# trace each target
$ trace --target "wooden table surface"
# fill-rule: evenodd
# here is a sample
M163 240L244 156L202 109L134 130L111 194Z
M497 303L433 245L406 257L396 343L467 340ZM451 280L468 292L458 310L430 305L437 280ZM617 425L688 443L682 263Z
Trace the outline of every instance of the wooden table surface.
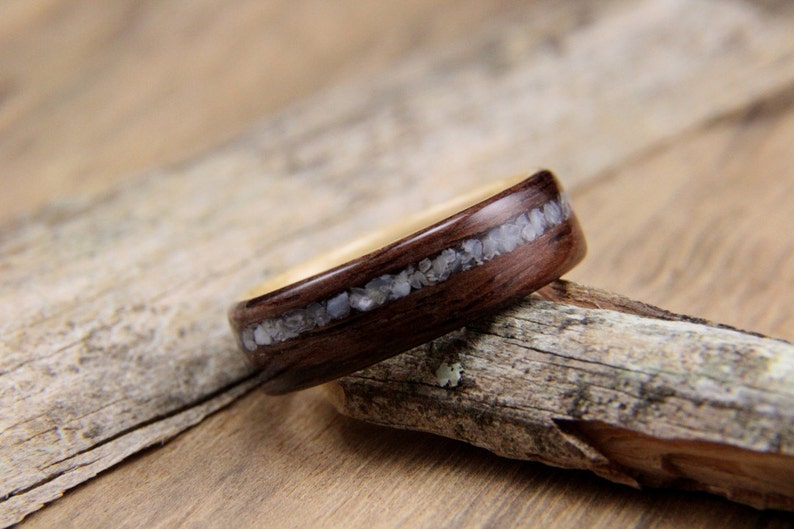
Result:
M412 61L445 49L451 65L477 31L496 33L515 18L549 9L551 23L570 29L586 26L593 17L614 18L615 30L625 23L625 1L606 2L594 10L562 1L544 1L530 8L507 2L366 2L347 0L330 5L320 1L224 2L97 3L86 0L13 0L4 5L0 23L0 164L4 186L0 199L0 234L8 234L43 216L57 223L59 212L124 192L153 168L178 165L246 132L249 128L307 96L341 85L352 91L401 65L409 77ZM276 398L253 391L162 446L151 447L72 490L22 523L22 527L391 526L516 527L786 527L794 524L789 514L759 511L712 496L660 490L638 491L606 482L590 474L498 458L482 450L426 434L383 429L338 416L319 389ZM622 135L616 145L630 145L636 135L656 138L639 149L576 148L588 140L574 122L548 153L566 153L574 202L588 236L589 258L569 277L674 310L794 341L794 211L789 202L794 193L794 79L790 47L766 70L749 68L745 81L710 79L703 90L665 99L647 86L648 101L612 102L670 119L609 122L608 114L592 113L604 132ZM725 4L742 16L794 31L794 15L786 4L734 0ZM742 44L753 37L736 32L714 46L744 64L762 64L789 41L764 41L749 52ZM484 165L485 152L464 152L444 169L465 167L512 168L509 163ZM576 42L550 38L542 44L552 50L576 46ZM500 49L494 49L490 67L498 70ZM593 76L620 77L622 72L594 71ZM693 105L690 113L674 105L681 99ZM590 154L579 166L574 158L580 150ZM311 252L301 247L285 263ZM527 39L538 29L527 21ZM605 95L581 93L581 101ZM694 122L675 121L687 112ZM660 46L657 59L663 64L665 48ZM438 178L438 190L450 181Z

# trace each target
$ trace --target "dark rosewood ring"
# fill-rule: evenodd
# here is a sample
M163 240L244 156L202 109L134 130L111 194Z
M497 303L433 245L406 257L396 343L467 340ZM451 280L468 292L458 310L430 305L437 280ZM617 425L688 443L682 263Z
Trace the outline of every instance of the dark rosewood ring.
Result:
M230 310L229 318L240 348L257 368L261 369L266 393L281 394L330 381L426 342L506 306L560 277L582 259L586 250L585 240L567 199L551 172L542 171L500 190L490 190L490 196L416 232L352 260L239 303Z

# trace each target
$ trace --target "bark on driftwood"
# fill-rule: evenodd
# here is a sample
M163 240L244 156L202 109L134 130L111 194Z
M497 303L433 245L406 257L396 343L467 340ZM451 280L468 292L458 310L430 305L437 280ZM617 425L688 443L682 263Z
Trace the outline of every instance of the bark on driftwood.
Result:
M615 165L658 148L670 138L714 120L737 115L749 105L789 90L794 79L794 36L776 8L741 2L707 1L692 9L688 1L615 2L582 8L580 2L551 2L548 12L527 11L527 15L473 36L463 46L435 56L416 57L384 78L328 92L274 117L243 139L191 163L150 173L99 198L62 204L5 229L0 236L0 333L0 408L11 411L0 416L0 525L7 525L142 448L170 438L255 385L253 375L235 349L225 318L226 307L247 288L277 271L362 232L365 226L383 224L491 178L548 164L572 187Z
M345 415L387 426L423 430L468 442L507 457L533 460L556 466L590 470L610 480L634 486L664 486L708 491L761 508L794 509L794 344L671 313L603 291L559 281L513 309L328 385L332 402Z

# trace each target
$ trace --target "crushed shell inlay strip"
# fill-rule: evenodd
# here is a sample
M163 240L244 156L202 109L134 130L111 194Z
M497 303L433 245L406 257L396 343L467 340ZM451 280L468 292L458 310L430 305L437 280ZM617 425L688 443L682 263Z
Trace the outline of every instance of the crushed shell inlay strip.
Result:
M293 309L279 316L248 325L242 331L241 337L244 347L252 352L259 347L285 342L311 330L345 318L354 311L363 312L370 311L387 303L407 296L414 291L446 281L453 274L472 269L534 240L544 234L547 230L568 220L571 215L571 206L566 196L563 192L556 198L489 230L478 237L468 239L435 255L408 266L397 274L385 274L371 280L362 287L354 287L323 301L311 303L303 309Z

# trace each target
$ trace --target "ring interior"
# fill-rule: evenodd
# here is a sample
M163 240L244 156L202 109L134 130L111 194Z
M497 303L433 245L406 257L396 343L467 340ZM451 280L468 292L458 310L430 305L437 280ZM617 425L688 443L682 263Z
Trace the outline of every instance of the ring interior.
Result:
M513 177L497 180L459 195L449 200L395 223L382 227L332 250L316 256L300 264L275 275L244 294L247 299L261 296L343 264L391 244L445 219L497 194L529 177L532 173L524 173Z

